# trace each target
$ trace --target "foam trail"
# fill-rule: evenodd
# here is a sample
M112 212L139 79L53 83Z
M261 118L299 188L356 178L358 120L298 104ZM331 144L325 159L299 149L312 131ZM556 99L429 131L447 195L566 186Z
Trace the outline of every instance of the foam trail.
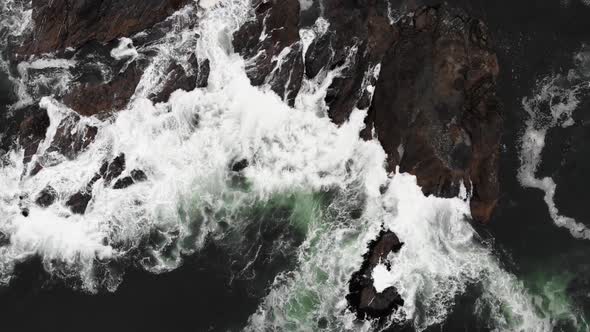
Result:
M566 76L559 75L547 77L539 82L535 96L531 98L524 98L522 102L524 109L529 116L524 133L521 139L521 166L518 173L519 180L523 186L542 190L545 194L544 199L548 207L549 213L556 225L568 229L574 238L590 239L590 229L582 223L578 222L574 219L560 214L554 200L556 189L556 182L550 177L536 178L535 173L541 162L542 154L545 144L545 140L548 130L557 126L567 127L574 123L573 114L578 108L580 102L578 98L581 93L587 91L590 83L584 79L584 61L576 71L572 71ZM582 59L587 57L587 53L579 53L576 58Z

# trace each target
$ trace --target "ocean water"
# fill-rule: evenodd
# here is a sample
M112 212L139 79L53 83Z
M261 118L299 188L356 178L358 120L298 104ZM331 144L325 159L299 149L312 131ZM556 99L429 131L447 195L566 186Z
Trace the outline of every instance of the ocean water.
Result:
M338 72L324 72L317 80L307 81L293 108L268 89L251 86L245 72L245 61L231 50L230 35L249 17L249 3L236 0L222 0L179 11L172 19L199 19L199 25L180 28L152 47L158 52L141 81L132 103L110 120L90 118L81 120L100 128L94 144L72 160L48 150L57 126L73 112L48 95L39 102L49 114L51 125L35 159L46 166L36 177L23 177L22 150L6 154L0 176L0 231L7 239L0 247L0 318L7 331L191 330L200 331L370 331L384 328L417 330L588 331L590 271L587 258L590 248L585 231L584 199L559 188L573 186L561 169L570 159L581 165L590 162L581 142L570 140L568 151L562 148L574 128L579 138L589 129L584 114L585 83L584 43L590 38L590 9L583 2L509 3L470 2L466 8L486 20L496 39L502 74L498 86L506 123L501 172L503 194L497 211L489 227L469 222L469 192L452 199L425 197L411 175L385 172L385 155L378 142L359 139L366 110L355 110L348 122L337 128L327 117L323 100L330 81ZM368 242L384 227L393 230L405 244L399 253L388 257L394 268L384 272L406 301L382 326L370 321L358 322L346 306L347 281L360 264ZM155 105L145 98L156 86L161 68L171 61L186 61L191 53L212 61L208 88L175 92L168 102ZM103 164L124 152L128 171L141 168L149 180L118 191L99 179L93 189L86 215L73 215L64 204L68 197L85 186ZM21 70L50 68L67 87L69 67L76 64L49 56L19 64ZM28 14L9 0L0 8L13 19L8 25L16 36L26 29ZM57 202L46 209L29 202L49 184L58 192ZM31 102L22 79L13 85L2 83L4 97L15 90L22 103ZM301 31L306 43L329 29L321 19L313 28ZM123 54L114 48L113 57L134 58L145 49ZM249 165L239 173L232 170L233 163L246 159ZM2 112L10 112L12 100L2 99ZM582 168L576 186L589 183ZM48 77L26 77L42 85ZM21 214L23 204L30 209L27 218Z

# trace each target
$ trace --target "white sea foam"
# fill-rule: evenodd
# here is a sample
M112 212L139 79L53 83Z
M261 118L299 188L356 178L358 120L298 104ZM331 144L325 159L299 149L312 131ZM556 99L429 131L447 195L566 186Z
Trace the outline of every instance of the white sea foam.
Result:
M393 286L395 283L394 276L390 272L386 265L382 263L380 263L373 269L372 273L372 277L374 282L373 284L377 292L382 292L389 287Z
M132 103L112 119L95 124L99 130L94 142L74 160L62 159L47 165L35 177L23 176L22 152L10 152L0 175L0 231L10 236L10 243L0 248L0 281L8 282L15 263L35 254L40 256L48 272L75 273L88 291L94 291L105 282L93 273L96 262L128 257L154 229L176 246L172 253L152 248L149 253L153 259L141 262L146 270L159 273L176 268L181 262L181 255L199 250L208 234L219 231L219 220L234 226L244 221L238 213L255 202L263 202L280 193L298 191L311 193L331 190L337 194L329 206L306 226L306 239L297 252L298 267L278 275L257 312L249 320L248 330L315 330L319 318L326 318L330 330L370 330L373 322L356 322L345 301L350 276L359 267L368 242L374 238L383 226L394 231L405 244L399 254L390 256L391 271L377 271L382 277L399 290L406 303L390 320L409 319L418 330L443 321L453 306L455 296L461 294L470 283L483 283L487 300L480 305L491 310L497 328L532 331L548 330L547 322L538 318L522 285L510 274L501 269L489 249L476 240L476 234L463 216L470 214L468 202L460 198L444 199L424 196L412 176L405 174L388 175L384 167L386 156L378 141L362 141L358 136L364 124L365 111L353 110L349 121L340 126L334 125L326 115L324 96L332 78L339 73L338 68L305 82L294 109L287 106L281 98L267 89L251 86L245 71L245 62L231 49L231 35L247 18L250 9L246 1L226 0L195 12L187 10L178 15L199 16L199 25L175 32L156 47L160 53L145 73ZM208 88L174 92L167 103L154 104L144 97L160 80L162 64L172 60L185 61L192 52L212 62ZM101 179L91 188L85 189L102 164L125 153L126 170L142 169L148 180L116 191ZM37 157L45 157L56 123L71 110L50 98L44 98L41 106L50 112L51 127ZM64 203L69 197L80 190L91 190L92 198L84 215L73 215ZM248 188L231 186L230 164L239 159L247 159L250 165L242 172ZM49 184L58 193L56 203L47 208L36 207L31 201ZM361 219L352 219L346 208L364 203ZM107 289L115 289L121 278L114 276ZM323 22L319 21L313 35L322 33ZM505 316L506 307L516 319L510 322ZM22 206L29 207L29 217L21 215Z
M524 98L522 102L524 109L529 116L524 133L521 139L521 166L519 170L518 177L523 186L542 190L545 194L544 199L546 203L551 217L557 226L567 228L575 238L590 239L590 229L582 223L578 222L574 219L560 214L554 199L556 191L556 183L551 177L537 178L535 173L540 164L548 130L557 126L566 127L570 126L574 123L573 114L578 108L580 102L578 98L580 94L588 90L590 83L582 78L587 75L587 52L581 52L575 56L581 66L575 71L570 71L567 76L561 75L549 76L539 82L534 96L530 98Z
M110 54L114 59L118 60L125 59L129 59L128 62L134 59L139 55L133 44L133 42L130 38L122 37L119 41L119 45L111 50Z

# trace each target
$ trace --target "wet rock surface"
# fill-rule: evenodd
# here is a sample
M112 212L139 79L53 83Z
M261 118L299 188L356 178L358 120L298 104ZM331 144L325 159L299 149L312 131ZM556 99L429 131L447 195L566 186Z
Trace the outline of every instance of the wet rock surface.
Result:
M104 162L99 170L84 188L72 195L66 202L66 206L68 206L73 213L80 214L84 214L92 197L92 190L97 181L101 179L104 181L105 186L110 185L113 180L117 178L122 174L126 167L125 154L121 154L110 161ZM146 180L145 174L141 175L141 173L136 173L137 182Z
M121 72L117 73L110 81L89 81L75 84L68 94L64 96L63 100L66 105L73 109L81 115L88 116L100 114L111 113L125 108L133 95L147 64L146 62L137 60L131 63Z
M46 131L50 124L50 121L46 111L36 106L31 106L22 111L24 117L20 123L18 131L18 138L20 146L24 149L24 162L28 163L36 153L40 142L44 140L46 136Z
M384 57L372 104L369 110L365 135L369 138L371 132L378 138L388 155L388 163L391 170L399 165L401 171L416 175L425 193L445 197L452 197L458 194L462 183L473 194L471 205L473 218L481 222L488 222L498 198L499 188L497 173L502 123L495 86L499 67L483 22L468 17L461 12L441 6L419 8L414 15L403 17L399 24L400 39L389 49Z
M234 34L233 43L234 49L247 60L246 68L248 76L253 85L268 84L278 95L292 104L301 86L303 69L302 46L299 35L299 21L300 9L299 0L253 0L254 18L245 24Z
M373 0L365 2L350 0L329 0L324 2L323 16L329 24L328 31L312 42L305 56L305 72L307 77L311 78L315 77L323 70L341 70L332 82L325 98L330 118L337 124L345 123L354 107L367 108L371 97L367 87L375 83L376 77L376 66L380 63L385 52L397 38L398 32L397 26L391 23L387 15L387 1L379 0Z
M39 193L35 201L36 204L42 207L47 207L53 204L57 198L57 194L56 190L52 187L51 186L47 186Z
M499 103L496 97L496 80L499 73L499 65L484 23L448 6L418 6L414 4L403 5L414 10L394 24L388 14L388 1L374 0L363 2L348 0L327 0L316 10L328 24L327 30L314 39L304 55L304 73L300 74L299 63L291 64L292 71L284 73L276 60L279 54L293 51L292 44L300 42L294 28L306 21L313 21L313 14L292 13L298 5L277 6L274 1L258 1L254 3L255 19L245 24L234 36L234 48L248 60L248 73L253 85L267 84L282 97L282 92L274 88L273 82L292 82L293 75L303 75L311 79L331 71L336 74L327 91L325 100L330 118L337 124L345 122L355 107L369 109L366 121L367 127L362 134L365 139L378 138L388 155L388 166L392 172L398 165L402 171L415 174L425 193L445 197L456 197L463 184L472 195L471 205L473 219L486 223L490 218L499 196L498 169L499 150L502 128ZM266 34L263 42L258 39L266 31L274 31L277 25L281 26L280 33ZM293 86L293 94L297 94L298 86Z
M98 1L78 0L55 0L51 1L39 0L32 0L32 18L35 23L33 32L29 39L23 46L21 52L39 54L69 48L77 48L92 40L104 43L109 42L118 38L136 33L150 27L163 20L174 12L190 2L189 0L102 0Z
M191 91L198 87L207 87L208 79L210 69L209 64L209 60L199 61L193 53L188 62L190 70L188 72L183 66L178 63L173 63L166 69L167 76L160 91L149 96L151 100L156 103L161 102L166 102L174 91L181 89L185 91Z
M383 230L374 241L370 242L368 246L368 251L363 257L363 262L360 269L353 274L349 282L349 293L346 298L350 307L357 315L357 319L374 318L381 318L389 316L395 309L403 305L404 301L393 286L386 288L381 292L377 292L372 275L373 270L378 264L383 263L390 269L396 267L391 267L387 261L388 254L399 252L403 244L393 232Z

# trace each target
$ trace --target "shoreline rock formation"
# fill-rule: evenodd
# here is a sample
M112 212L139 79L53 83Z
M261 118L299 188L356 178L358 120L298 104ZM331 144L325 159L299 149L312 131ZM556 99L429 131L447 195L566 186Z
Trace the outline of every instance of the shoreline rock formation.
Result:
M349 293L346 298L351 309L356 312L358 319L373 318L381 318L389 316L391 312L404 304L404 301L398 293L396 287L390 286L379 293L375 287L372 274L375 267L382 262L387 265L387 256L391 253L396 253L402 248L403 244L394 233L390 231L382 230L375 240L371 241L368 245L368 251L363 257L363 262L359 270L352 275L349 284ZM390 269L395 267L387 266Z
M485 24L445 5L418 7L395 20L388 15L389 0L324 0L319 7L301 8L299 0L252 0L252 17L233 36L232 46L246 61L246 71L253 85L268 87L289 104L294 105L302 83L334 73L324 98L329 118L338 125L346 122L354 108L367 110L366 127L360 134L366 140L377 138L387 154L387 168L415 174L425 194L446 197L457 196L463 188L471 195L472 218L484 224L489 221L499 196L498 162L503 123L495 88L499 67ZM166 18L182 7L194 5L189 0L106 0L98 1L76 0L32 0L34 28L17 50L12 65L47 52L55 52L73 62L71 80L67 89L51 91L53 96L76 112L60 123L50 149L71 159L88 146L97 134L98 128L89 126L79 131L74 130L81 117L94 116L105 118L126 107L135 94L143 74L154 55L149 46L174 29ZM369 246L363 265L351 278L348 302L360 319L384 317L403 304L403 300L392 286L378 294L372 282L371 271L391 253L399 251L402 244L393 232L384 231ZM48 114L37 105L15 112L8 129L0 126L1 149L7 150L17 138L25 151L25 162L30 162L49 127ZM190 54L186 65L172 60L163 67L167 74L158 91L151 91L144 96L156 103L167 101L174 90L207 87L210 61ZM90 182L67 200L66 204L73 213L83 214L91 200L92 187L101 179L105 185L119 189L147 180L141 169L125 173L125 155L119 155L106 162ZM301 28L308 27L321 17L329 27L306 46L299 33ZM48 187L35 201L41 206L50 206L55 200L55 191ZM119 44L134 51L137 56L122 58L111 55L111 50ZM43 68L21 68L20 75L43 75ZM231 166L237 173L249 164L240 161ZM41 166L37 164L29 175L34 176ZM129 38L128 44L121 44L121 37Z

